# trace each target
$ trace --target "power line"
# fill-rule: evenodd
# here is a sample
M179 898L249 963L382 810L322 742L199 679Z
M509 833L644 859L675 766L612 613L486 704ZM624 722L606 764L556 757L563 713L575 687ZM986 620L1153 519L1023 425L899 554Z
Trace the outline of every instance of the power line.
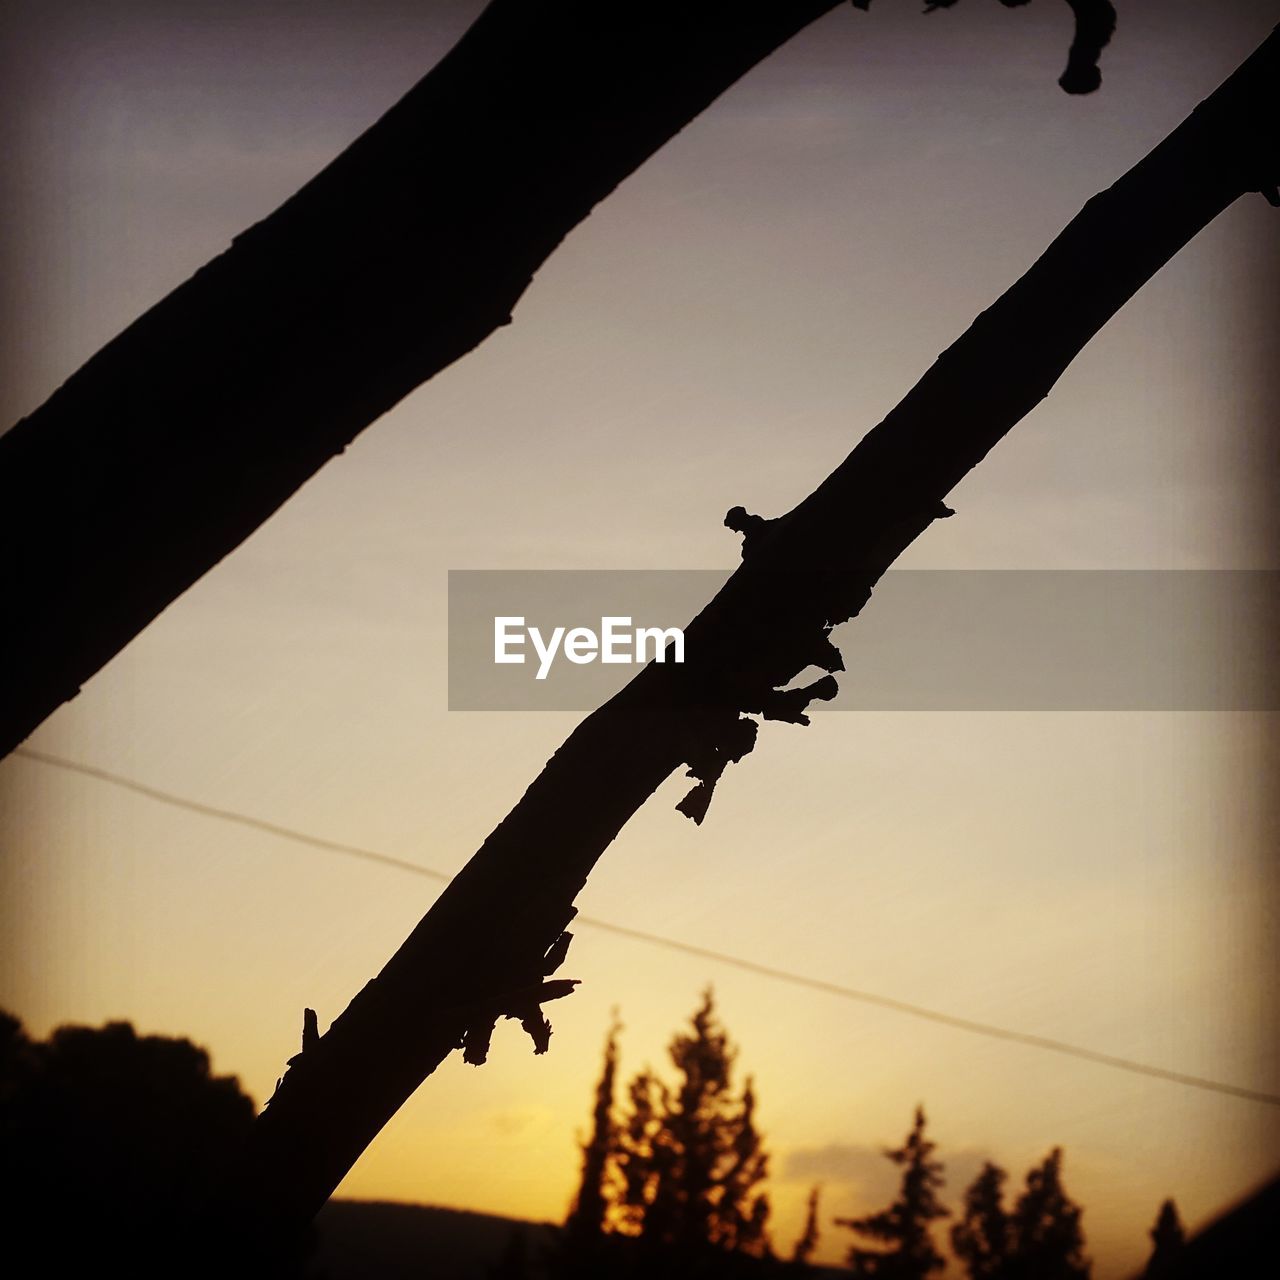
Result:
M315 836L235 811L210 805L165 791L103 769L65 759L25 747L17 747L13 753L46 765L83 775L135 793L164 804L232 823L316 848L353 857L399 869L447 883L451 877L431 868L376 851Z
M769 966L741 957L580 914L574 922L635 941L708 960L747 972L843 999L880 1007L925 1021L982 1036L1058 1053L1123 1071L1272 1106L1280 1106L1280 1095L1241 1087L1213 1079L1183 1073L1061 1041L961 1017L878 994ZM430 867L358 846L330 840L235 811L199 802L102 769L21 746L13 753L44 765L86 776L143 796L163 804L232 823L304 845L390 867L446 883L451 877Z

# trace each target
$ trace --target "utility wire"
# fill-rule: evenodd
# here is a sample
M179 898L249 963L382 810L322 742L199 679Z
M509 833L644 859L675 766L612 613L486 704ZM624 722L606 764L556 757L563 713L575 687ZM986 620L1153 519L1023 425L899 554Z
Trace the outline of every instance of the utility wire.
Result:
M17 747L13 753L45 765L80 774L135 793L164 804L228 822L316 848L353 857L399 869L447 883L451 877L431 868L376 851L322 838L235 811L210 805L165 791L108 771L55 756L26 747Z
M1061 1041L969 1019L832 982L757 963L751 960L585 915L577 915L575 923L654 946L723 964L743 971L848 1000L873 1005L937 1024L991 1038L1041 1049L1139 1075L1272 1106L1280 1106L1280 1095L1242 1087L1212 1079L1183 1073ZM225 808L208 805L99 768L21 746L13 753L47 766L83 775L143 796L163 804L232 823L304 845L405 871L446 883L450 877L434 869L370 849L322 838Z

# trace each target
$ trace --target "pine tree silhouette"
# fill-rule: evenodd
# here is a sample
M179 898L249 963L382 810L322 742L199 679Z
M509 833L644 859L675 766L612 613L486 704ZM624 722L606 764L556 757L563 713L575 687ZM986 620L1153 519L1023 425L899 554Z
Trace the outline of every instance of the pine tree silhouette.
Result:
M856 1244L850 1249L849 1264L856 1276L882 1280L921 1280L944 1266L944 1260L935 1247L930 1232L931 1223L949 1214L936 1195L944 1182L941 1162L930 1159L936 1145L925 1138L926 1117L922 1107L917 1108L912 1130L901 1148L887 1150L884 1155L904 1169L898 1197L886 1210L857 1219L837 1219L836 1223L881 1244L880 1248L866 1248Z
M962 1219L951 1230L952 1247L957 1257L964 1265L970 1280L1003 1280L1009 1263L1011 1248L1011 1221L1003 1205L1003 1185L1007 1177L1006 1171L987 1161L965 1194Z
M1025 1189L1012 1214L1013 1250L1009 1268L1000 1276L1009 1280L1088 1280L1092 1264L1083 1254L1084 1238L1081 1226L1082 1210L1066 1195L1061 1182L1062 1148L1054 1148L1041 1164L1028 1172Z
M1167 1273L1185 1245L1185 1233L1175 1204L1172 1199L1166 1199L1162 1204L1150 1233L1153 1244L1153 1250L1144 1273L1147 1280L1153 1280Z
M614 1116L614 1095L618 1056L618 1038L622 1027L615 1010L605 1044L603 1068L596 1092L591 1136L582 1145L583 1159L580 1186L566 1222L566 1235L571 1240L585 1241L599 1237L604 1232L608 1212L610 1163L617 1144L617 1126Z
M804 1228L794 1247L792 1258L792 1262L798 1266L807 1266L810 1262L817 1245L819 1234L818 1207L820 1187L815 1185L811 1190L807 1204L807 1214Z
M612 1202L619 1196L617 1163L619 1132L614 1103L618 1056L618 1038L622 1027L615 1009L612 1023L606 1036L601 1074L596 1089L592 1113L592 1131L582 1146L581 1181L568 1215L558 1248L548 1260L553 1274L568 1280L593 1280L597 1276L612 1274L618 1270L620 1237L611 1233Z
M620 1178L620 1190L613 1206L615 1219L624 1233L636 1237L661 1238L667 1225L658 1221L665 1204L657 1199L657 1186L672 1176L673 1152L662 1128L667 1106L667 1091L662 1082L647 1068L635 1076L628 1086L626 1118L619 1130L616 1162Z
M767 1173L768 1158L754 1120L755 1096L749 1079L741 1095L735 1095L731 1075L737 1052L716 1019L711 989L692 1018L692 1032L677 1034L668 1049L680 1081L671 1089L647 1069L630 1083L628 1112L618 1136L619 1195L616 1214L621 1228L651 1246L668 1248L684 1256L707 1251L763 1256L769 1252L767 1229L769 1202L759 1188Z

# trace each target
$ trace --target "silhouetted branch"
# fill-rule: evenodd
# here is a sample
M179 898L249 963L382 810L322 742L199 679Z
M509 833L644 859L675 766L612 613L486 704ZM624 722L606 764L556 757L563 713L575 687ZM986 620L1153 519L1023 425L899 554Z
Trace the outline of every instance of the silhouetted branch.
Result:
M838 2L829 0L650 0L640 5L606 5L597 0L494 0L456 48L385 116L304 188L106 346L44 404L0 439L0 594L7 612L0 659L0 756L12 748L190 585L241 542L365 427L419 385L506 324L533 275L560 242L613 188L760 60Z
M0 755L13 747L185 589L235 547L361 430L423 382L506 324L533 275L565 236L628 175L746 72L798 31L837 4L834 0L649 0L643 5L603 5L597 0L494 0L453 51L379 121L305 187L107 345L44 404L0 439L0 594L6 613L0 653Z
M817 490L783 518L765 522L735 511L729 518L745 531L744 563L686 631L686 666L651 664L610 701L583 721L379 974L289 1072L254 1133L253 1162L241 1191L267 1214L298 1221L312 1215L380 1128L443 1058L472 1035L473 1011L492 1006L500 993L539 986L588 874L615 835L665 778L686 764L697 779L694 817L701 818L719 773L751 750L759 717L802 720L804 696L786 702L778 691L810 663L836 672L842 665L828 633L863 607L882 573L933 520L952 514L942 500L1006 433L1046 395L1080 349L1163 264L1237 197L1275 178L1280 36L1273 34L1252 58L1147 157L1111 188L1092 199L1020 281L982 315ZM830 692L820 680L812 696Z

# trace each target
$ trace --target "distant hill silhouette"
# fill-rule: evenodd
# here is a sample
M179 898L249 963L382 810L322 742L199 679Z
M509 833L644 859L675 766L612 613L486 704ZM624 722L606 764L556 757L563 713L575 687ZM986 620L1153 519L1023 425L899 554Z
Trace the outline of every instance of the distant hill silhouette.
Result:
M515 1230L524 1231L531 1276L542 1276L536 1261L553 1253L562 1229L556 1225L441 1207L375 1201L331 1200L316 1218L315 1245L307 1273L310 1280L485 1280L498 1271ZM848 1272L815 1265L802 1273L811 1280L832 1280ZM788 1275L787 1266L779 1264L778 1275Z
M484 1280L498 1265L515 1229L524 1229L530 1254L535 1255L556 1243L560 1229L554 1225L448 1208L373 1201L331 1200L316 1218L316 1243L308 1273L320 1280L453 1280Z

